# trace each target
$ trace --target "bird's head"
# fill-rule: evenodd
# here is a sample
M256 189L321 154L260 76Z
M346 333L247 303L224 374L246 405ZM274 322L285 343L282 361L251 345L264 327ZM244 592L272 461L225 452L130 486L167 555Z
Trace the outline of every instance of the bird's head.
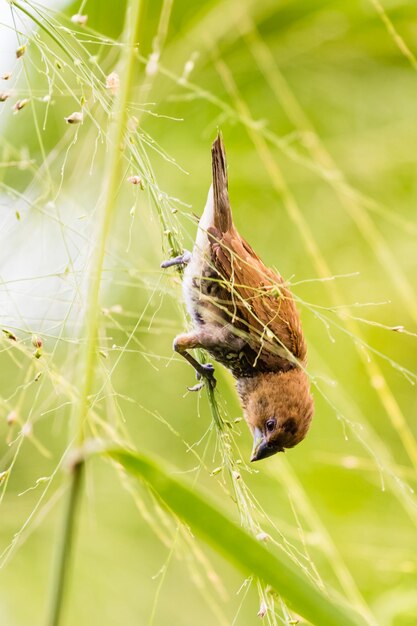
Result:
M310 393L308 376L302 369L297 368L284 372L275 372L261 373L252 379L239 381L238 387L245 413L245 418L253 434L254 442L251 461L257 461L296 445L304 438L310 425L314 410L313 398Z

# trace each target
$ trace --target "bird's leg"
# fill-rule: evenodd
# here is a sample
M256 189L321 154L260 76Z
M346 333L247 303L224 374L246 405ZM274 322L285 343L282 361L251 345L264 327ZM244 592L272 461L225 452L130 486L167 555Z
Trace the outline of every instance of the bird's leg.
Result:
M214 377L214 368L212 364L201 364L187 351L196 348L202 348L206 347L204 340L204 333L203 333L197 331L192 333L179 335L174 340L173 346L175 351L182 355L193 367L197 374L198 379L205 378L214 389L217 380ZM202 384L199 384L189 390L195 391L201 389Z
M214 367L210 364L200 364L193 356L189 354L188 350L199 348L205 349L209 351L212 350L224 349L225 353L235 352L239 353L244 346L246 342L243 338L236 335L233 331L231 325L227 324L223 326L213 326L200 328L190 333L178 335L174 340L174 350L180 354L193 366L197 373L197 379L204 378L214 387L216 383L214 376ZM201 388L201 385L197 385L191 390L197 390Z
M160 267L164 269L174 266L181 265L185 266L186 265L190 262L192 256L190 251L186 250L184 250L184 252L180 255L174 258L170 259L167 260L161 263Z

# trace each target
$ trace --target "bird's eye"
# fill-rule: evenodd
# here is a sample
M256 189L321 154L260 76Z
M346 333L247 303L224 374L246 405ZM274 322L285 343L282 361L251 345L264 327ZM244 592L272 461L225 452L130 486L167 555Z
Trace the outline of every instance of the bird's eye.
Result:
M276 420L274 419L268 419L266 423L266 428L268 432L272 432L274 429L276 425Z

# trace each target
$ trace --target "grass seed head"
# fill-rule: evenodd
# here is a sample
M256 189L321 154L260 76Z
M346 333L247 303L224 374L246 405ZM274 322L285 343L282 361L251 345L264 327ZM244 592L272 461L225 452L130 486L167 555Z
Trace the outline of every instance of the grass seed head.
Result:
M16 102L12 108L12 109L15 115L16 114L20 111L28 104L29 100L30 99L23 99L16 101Z
M144 183L141 177L137 175L133 175L133 176L128 177L127 181L132 184L135 185L139 185L140 189L143 190L144 190Z
M22 45L16 49L16 58L18 59L22 57L25 54L26 50L26 45Z
M8 426L13 426L18 420L18 415L16 411L14 410L13 410L9 412L6 419Z
M257 615L262 619L264 618L267 612L267 606L265 602L266 601L262 601L258 612Z
M119 75L115 72L111 72L106 78L106 88L108 89L112 96L114 96L118 93L120 85L120 80Z
M3 328L2 331L5 336L9 339L13 341L17 341L17 338L15 334L11 331L9 329Z
M72 22L79 25L84 26L87 24L88 19L88 15L85 15L79 14L78 13L71 16L71 22Z
M83 113L81 112L73 112L72 114L67 117L64 118L67 124L79 124L83 122Z
M33 334L31 339L32 345L36 348L41 348L43 347L43 343L42 339L38 336L34 334Z

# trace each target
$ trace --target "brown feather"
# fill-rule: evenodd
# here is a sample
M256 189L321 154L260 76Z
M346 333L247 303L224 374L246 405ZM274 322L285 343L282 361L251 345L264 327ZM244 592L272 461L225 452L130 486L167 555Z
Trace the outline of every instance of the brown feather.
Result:
M299 314L291 294L280 275L267 268L245 240L237 232L233 226L232 229L222 235L217 231L210 229L212 257L212 264L223 280L224 284L230 295L228 310L230 318L237 320L237 326L251 335L251 346L258 356L259 364L265 366L272 371L288 369L289 364L299 361L304 366L306 362L306 345L303 336Z
M232 216L228 192L227 161L221 136L219 133L212 147L212 172L213 188L214 210L214 227L222 233L227 232L232 226Z

